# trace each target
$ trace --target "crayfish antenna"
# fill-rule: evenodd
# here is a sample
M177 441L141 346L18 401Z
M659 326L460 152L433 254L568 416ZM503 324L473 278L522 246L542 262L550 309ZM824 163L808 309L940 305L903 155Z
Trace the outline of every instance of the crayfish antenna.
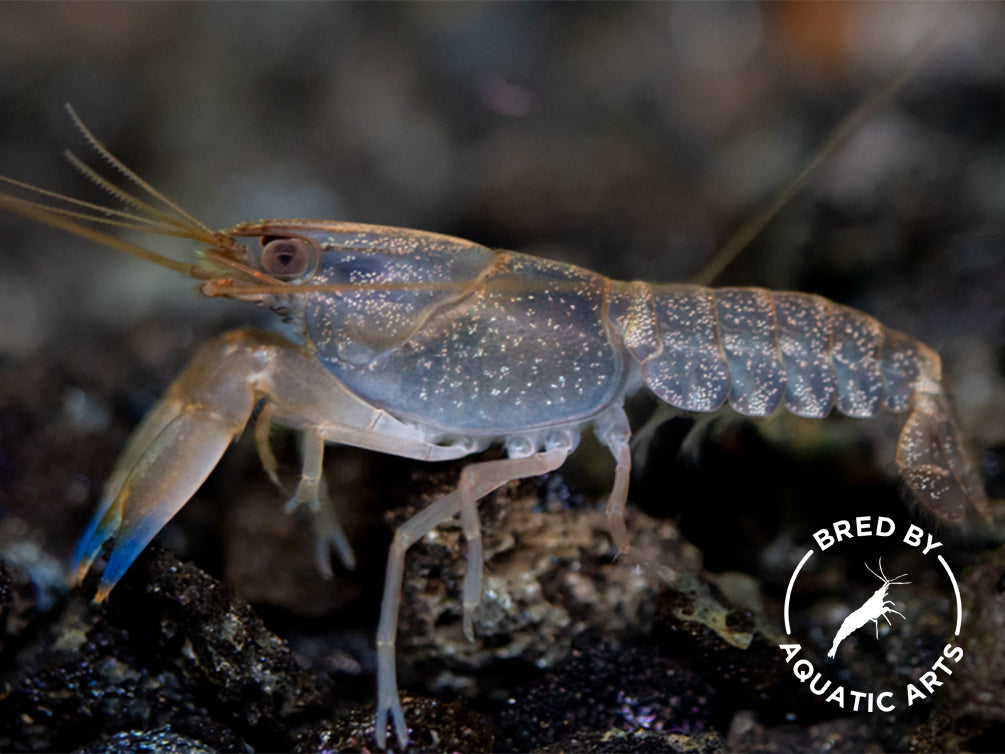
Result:
M172 211L180 220L148 204L117 187L85 164L69 151L65 153L73 166L100 187L122 201L162 219L166 222L190 231L197 230L210 237L216 237L218 234L176 203L168 198L114 156L106 146L94 136L70 104L66 103L65 108L74 125L92 148L110 165L124 177Z

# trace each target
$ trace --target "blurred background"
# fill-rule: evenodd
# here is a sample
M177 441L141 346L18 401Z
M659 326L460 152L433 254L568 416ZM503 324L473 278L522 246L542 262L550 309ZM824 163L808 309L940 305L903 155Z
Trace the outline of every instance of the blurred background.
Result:
M414 227L579 264L615 278L682 282L696 276L724 241L795 175L839 122L890 77L907 54L957 14L956 3L611 4L463 3L154 3L0 3L0 174L91 201L109 201L62 158L64 147L101 166L63 110L67 102L117 157L206 223L217 228L265 217L310 217ZM903 87L869 119L715 282L815 292L865 311L938 349L953 385L961 424L994 497L1005 493L1005 6L969 3ZM231 326L271 323L268 315L246 305L198 297L190 280L52 229L0 212L0 545L34 538L64 562L127 435L202 340ZM262 603L262 570L279 579L293 570L265 559L271 545L254 529L247 550L204 536L200 565ZM359 474L374 455L341 450L336 496L379 499L387 473ZM265 483L250 447L244 461L224 462L225 490L240 469L252 469L264 510L278 512L281 496ZM349 597L311 587L298 604L322 612ZM187 507L188 531L202 534L222 506ZM384 543L362 552L374 565L367 593L378 594ZM191 244L129 237L183 259ZM187 540L169 525L161 539L184 559ZM792 461L786 456L783 471L766 470L763 489L773 493ZM709 528L720 536L720 508L708 504ZM255 518L239 497L231 523ZM864 462L878 477L893 454ZM63 589L58 563L52 588Z

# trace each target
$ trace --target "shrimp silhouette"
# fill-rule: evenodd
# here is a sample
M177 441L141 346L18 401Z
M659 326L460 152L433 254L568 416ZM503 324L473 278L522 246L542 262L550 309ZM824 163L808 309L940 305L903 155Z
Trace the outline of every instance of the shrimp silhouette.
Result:
M892 579L888 579L882 569L882 561L880 557L878 574L865 564L866 569L883 582L882 586L873 593L862 605L847 616L842 623L827 654L828 658L834 658L839 645L854 632L865 625L871 620L875 624L876 636L878 640L878 620L881 616L892 626L887 614L892 612L907 620L904 615L891 607L896 604L891 600L886 599L890 585L912 584L897 580L907 575L907 573L900 574Z

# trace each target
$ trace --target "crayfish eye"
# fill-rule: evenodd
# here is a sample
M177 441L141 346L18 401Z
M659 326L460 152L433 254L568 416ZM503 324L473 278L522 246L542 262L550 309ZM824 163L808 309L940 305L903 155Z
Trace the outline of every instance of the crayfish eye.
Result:
M263 247L261 255L261 264L264 271L280 279L291 279L301 277L313 271L316 265L318 257L318 251L316 246L308 240L299 238L277 238L268 241Z

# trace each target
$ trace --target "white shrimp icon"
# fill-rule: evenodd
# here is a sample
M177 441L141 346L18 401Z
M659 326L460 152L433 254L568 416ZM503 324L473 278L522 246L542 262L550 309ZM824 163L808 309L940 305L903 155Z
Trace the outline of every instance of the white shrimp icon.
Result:
M904 573L891 579L887 578L882 568L882 560L880 557L878 574L865 564L866 569L883 582L882 586L873 593L862 605L847 616L842 623L827 654L828 658L835 658L839 644L871 620L875 624L876 632L876 637L878 640L878 619L882 617L892 626L887 614L894 613L906 620L906 616L892 608L896 603L886 598L890 586L913 583L897 580L909 574Z

